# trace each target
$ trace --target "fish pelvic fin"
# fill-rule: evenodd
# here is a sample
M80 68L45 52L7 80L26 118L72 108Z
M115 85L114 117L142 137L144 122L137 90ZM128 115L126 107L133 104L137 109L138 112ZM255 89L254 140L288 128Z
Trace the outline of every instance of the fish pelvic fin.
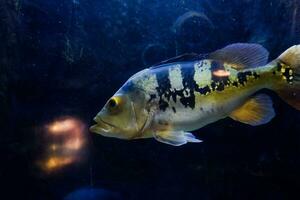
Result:
M290 105L298 110L300 110L300 45L294 45L281 54L276 61L277 63L277 70L281 77L281 80L275 83L274 86L275 91L277 92L280 97Z
M254 126L256 126L268 123L275 115L273 104L271 99L268 95L264 94L258 94L247 101L241 106L235 110L230 114L230 117L235 120L240 122Z
M157 131L153 133L155 139L160 142L174 146L180 146L185 144L189 142L194 143L198 143L202 142L202 141L196 138L192 133L181 131Z

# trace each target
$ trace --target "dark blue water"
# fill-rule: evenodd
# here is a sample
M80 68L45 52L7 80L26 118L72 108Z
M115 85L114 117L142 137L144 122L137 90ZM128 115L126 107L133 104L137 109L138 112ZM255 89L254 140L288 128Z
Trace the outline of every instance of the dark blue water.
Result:
M111 138L107 138L89 133L87 127L92 124L92 119L112 94L134 73L146 67L171 57L185 53L207 53L235 42L246 42L259 43L270 51L270 59L274 59L282 52L292 45L300 43L300 0L122 0L1 0L0 5L0 167L0 199L105 199L135 199L203 199L207 200L232 199L299 199L300 179L300 113L285 103L272 91L263 91L272 96L277 116L269 123L255 128L226 118L196 131L195 135L205 141L200 144L190 144L179 147L168 146L151 139L147 140L125 141ZM67 123L61 128L58 123Z

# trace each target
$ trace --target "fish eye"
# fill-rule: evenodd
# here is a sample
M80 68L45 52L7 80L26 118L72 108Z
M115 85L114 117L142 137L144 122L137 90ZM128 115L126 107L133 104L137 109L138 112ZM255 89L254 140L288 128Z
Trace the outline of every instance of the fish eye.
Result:
M120 96L114 96L107 102L107 106L110 112L112 113L116 113L120 111L121 111L121 107L124 102L123 98Z
M110 108L114 108L118 106L118 103L116 99L115 98L111 98L108 103L108 104Z

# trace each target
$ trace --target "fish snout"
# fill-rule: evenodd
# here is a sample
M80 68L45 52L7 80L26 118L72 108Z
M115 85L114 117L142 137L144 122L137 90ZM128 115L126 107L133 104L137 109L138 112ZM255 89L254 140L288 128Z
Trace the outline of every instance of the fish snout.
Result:
M102 121L100 117L101 116L96 115L93 119L94 122L99 123Z
M113 127L110 124L106 123L97 115L93 120L97 123L96 124L91 126L89 129L91 132L101 134L105 133L109 133Z

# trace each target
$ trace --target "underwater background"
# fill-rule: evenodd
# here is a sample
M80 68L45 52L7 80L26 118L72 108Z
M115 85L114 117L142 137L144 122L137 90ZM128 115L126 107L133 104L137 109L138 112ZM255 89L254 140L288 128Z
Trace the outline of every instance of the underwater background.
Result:
M259 43L270 51L270 60L275 58L290 46L300 43L300 0L294 0L47 0L0 0L0 199L63 199L67 200L82 199L123 199L127 200L156 199L201 199L205 200L218 199L300 199L300 113L281 100L275 93L265 90L272 97L277 115L271 122L265 125L254 127L239 123L227 118L195 131L195 135L205 141L200 144L189 144L179 147L174 147L160 143L152 139L128 141L103 137L89 132L88 127L93 123L92 119L105 103L130 76L136 72L168 58L185 53L207 53L232 43L241 42Z

